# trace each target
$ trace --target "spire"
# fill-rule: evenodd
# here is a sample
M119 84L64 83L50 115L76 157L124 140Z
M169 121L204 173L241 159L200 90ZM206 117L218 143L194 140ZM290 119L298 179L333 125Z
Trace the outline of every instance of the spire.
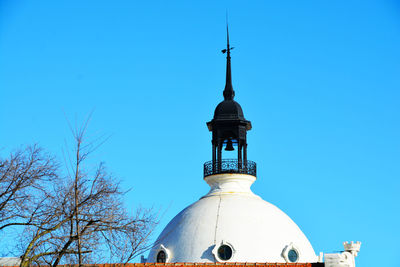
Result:
M226 100L233 100L235 93L233 89L232 83L231 72L231 63L230 50L234 48L235 47L230 47L229 40L229 34L228 23L227 25L227 49L223 49L222 52L223 53L227 53L227 58L226 77L226 83L225 88L223 92L224 98Z

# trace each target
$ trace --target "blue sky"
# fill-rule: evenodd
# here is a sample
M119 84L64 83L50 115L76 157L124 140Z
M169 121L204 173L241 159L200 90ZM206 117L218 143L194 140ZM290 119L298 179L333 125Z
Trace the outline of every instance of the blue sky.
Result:
M248 134L248 158L258 163L258 179L253 186L253 191L283 210L296 222L309 239L317 253L342 250L342 241L358 240L363 242L357 262L358 266L373 266L384 259L386 266L398 266L400 183L400 5L399 1L219 1L46 1L0 0L0 153L5 156L14 149L27 144L37 143L61 157L64 144L72 141L67 120L79 124L93 111L87 139L103 136L111 136L93 155L89 165L103 160L125 188L132 188L125 200L129 210L141 206L160 210L160 224L154 233L153 240L173 216L208 192L208 186L202 179L202 164L211 159L211 137L205 123L211 120L215 106L221 101L225 78L225 56L219 52L225 47L225 13L228 8L232 50L232 71L236 100L241 104L247 119L252 121L253 128Z

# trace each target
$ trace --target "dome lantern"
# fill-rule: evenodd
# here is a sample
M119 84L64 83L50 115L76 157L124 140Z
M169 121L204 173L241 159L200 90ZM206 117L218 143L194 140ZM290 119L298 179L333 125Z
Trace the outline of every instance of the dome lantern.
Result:
M252 128L251 122L245 119L241 105L234 100L235 93L232 86L231 67L231 62L230 51L235 47L230 47L228 25L227 27L227 48L222 50L222 53L227 54L226 73L226 81L225 88L223 92L224 100L218 104L215 110L213 119L209 122L207 122L207 127L212 133L212 161L206 162L204 165L204 177L211 175L223 173L242 173L256 176L256 163L247 160L247 131ZM224 147L226 151L234 151L236 146L237 154L237 159L222 159L222 151Z

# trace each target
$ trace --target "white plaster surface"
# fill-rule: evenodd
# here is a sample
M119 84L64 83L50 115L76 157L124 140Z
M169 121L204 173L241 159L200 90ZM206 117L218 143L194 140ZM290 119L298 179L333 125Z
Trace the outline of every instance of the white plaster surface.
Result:
M165 228L158 238L146 261L155 263L158 250L162 244L170 253L168 262L216 262L215 252L217 247L223 243L231 245L233 249L233 257L226 262L286 262L282 254L285 247L291 244L299 251L299 262L314 262L318 259L309 241L296 224L283 212L275 206L261 199L250 190L251 185L255 180L254 176L242 174L221 174L205 177L206 182L211 186L210 192L199 200L183 210L177 215L172 220Z
M1 257L0 260L0 266L19 266L21 262L21 259L18 257Z

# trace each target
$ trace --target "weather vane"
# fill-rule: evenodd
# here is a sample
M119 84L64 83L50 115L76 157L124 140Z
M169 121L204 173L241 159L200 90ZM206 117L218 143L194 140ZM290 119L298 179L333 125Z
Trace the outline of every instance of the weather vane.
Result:
M230 47L229 40L229 35L228 20L228 12L226 12L226 17L227 33L227 49L224 49L220 51L224 54L227 52L228 52L228 57L230 57L230 50L234 49L234 47Z

